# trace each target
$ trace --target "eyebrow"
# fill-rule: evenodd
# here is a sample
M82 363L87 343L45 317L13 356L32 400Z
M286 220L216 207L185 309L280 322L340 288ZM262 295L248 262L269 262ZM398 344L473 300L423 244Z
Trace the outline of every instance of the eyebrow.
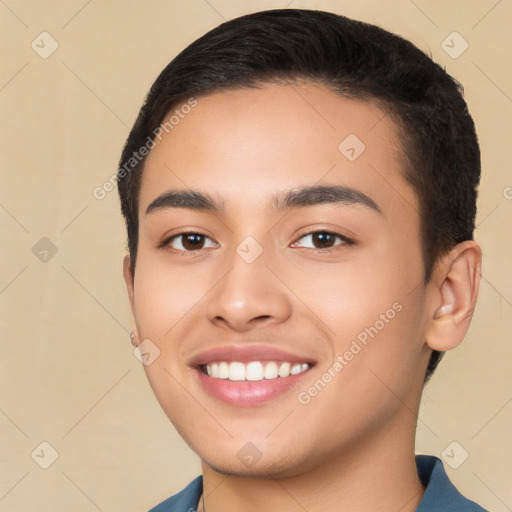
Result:
M357 204L368 208L382 214L382 211L372 198L360 191L352 188L341 186L312 186L293 189L276 195L271 203L273 209L278 211L287 209L310 206L328 203L339 203L347 205Z
M313 186L309 187L302 187L275 194L270 202L271 210L278 211L330 203L336 203L348 205L354 204L363 206L382 214L381 210L374 200L359 190L342 186ZM208 194L192 190L168 190L152 201L146 209L146 215L152 212L168 208L185 208L219 214L224 213L224 203Z

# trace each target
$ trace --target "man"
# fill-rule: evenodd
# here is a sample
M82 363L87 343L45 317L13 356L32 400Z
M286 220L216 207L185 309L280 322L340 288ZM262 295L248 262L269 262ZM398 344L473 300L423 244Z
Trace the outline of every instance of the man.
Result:
M480 166L478 140L458 83L410 43L377 27L326 12L287 9L255 13L224 23L190 45L167 66L152 87L123 150L118 176L122 210L127 224L129 253L124 258L124 274L135 322L132 338L140 352L148 378L161 406L183 438L202 460L202 474L180 493L154 508L153 512L197 510L215 512L276 510L283 511L482 511L481 507L462 496L450 483L439 458L414 454L415 429L422 390L445 351L459 346L469 326L479 290L481 248L472 240Z

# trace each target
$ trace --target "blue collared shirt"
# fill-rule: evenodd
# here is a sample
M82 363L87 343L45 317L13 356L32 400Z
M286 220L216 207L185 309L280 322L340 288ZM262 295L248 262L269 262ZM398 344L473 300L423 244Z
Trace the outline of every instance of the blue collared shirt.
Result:
M466 498L456 489L447 476L442 462L438 457L426 455L416 455L416 463L419 477L425 488L425 493L415 512L487 512L481 506ZM180 492L169 498L150 510L149 512L195 512L203 489L202 476L199 476Z

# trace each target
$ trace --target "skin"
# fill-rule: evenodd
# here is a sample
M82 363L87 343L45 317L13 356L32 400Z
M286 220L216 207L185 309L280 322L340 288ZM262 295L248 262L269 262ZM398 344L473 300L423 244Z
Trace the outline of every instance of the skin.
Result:
M469 326L478 291L481 255L478 245L470 241L457 245L439 261L430 283L424 285L418 198L402 176L403 158L395 125L376 104L337 96L321 85L303 83L292 85L268 85L260 89L226 91L198 98L198 105L150 151L143 174L139 202L139 244L135 275L131 274L129 255L124 258L124 273L135 323L136 344L148 337L162 353L144 369L158 401L180 434L202 460L207 512L263 509L323 511L345 510L414 511L424 494L414 461L414 436L424 376L431 349L450 350L461 342ZM203 389L189 363L192 356L210 347L232 344L243 346L261 342L304 355L316 362L296 389L257 407L239 408L216 400ZM271 197L277 192L310 185L339 185L356 189L373 199L382 213L360 204L323 203L276 212L271 209ZM373 325L396 302L403 308L306 406L296 398L326 372L363 329ZM146 215L147 205L168 189L204 191L224 202L225 212L217 214L184 208L163 208ZM181 237L159 249L159 242L186 229L206 234L205 248L184 252ZM315 248L307 234L320 231L340 234L355 241L349 245L338 238L330 251ZM337 148L348 134L356 134L367 148L355 161L349 161ZM246 236L252 236L264 251L249 265L235 250ZM248 468L236 454L250 441L262 457Z

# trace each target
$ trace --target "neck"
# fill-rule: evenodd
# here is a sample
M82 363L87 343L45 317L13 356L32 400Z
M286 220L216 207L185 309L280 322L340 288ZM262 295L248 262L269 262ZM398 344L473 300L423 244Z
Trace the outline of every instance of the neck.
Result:
M415 417L404 407L393 423L379 432L372 433L352 444L350 449L334 454L320 466L292 477L280 478L270 474L266 476L229 475L221 474L206 463L202 462L205 511L212 512L257 511L267 509L272 505L272 509L287 512L313 512L368 511L379 510L385 512L414 512L423 497L424 490L417 473L414 450ZM202 510L202 499L197 509Z

